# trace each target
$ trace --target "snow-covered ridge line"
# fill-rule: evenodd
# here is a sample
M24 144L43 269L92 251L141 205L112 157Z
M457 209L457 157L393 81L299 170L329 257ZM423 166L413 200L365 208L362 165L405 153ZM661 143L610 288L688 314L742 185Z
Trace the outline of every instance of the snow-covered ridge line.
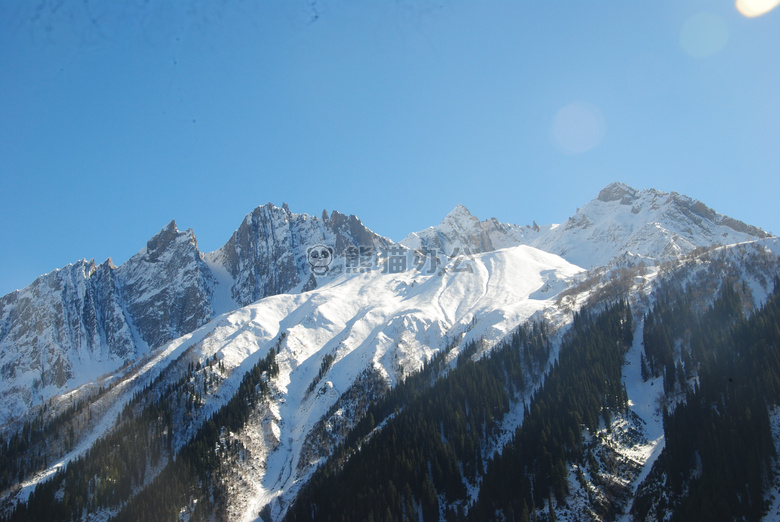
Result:
M439 225L411 235L398 244L367 229L356 216L323 212L321 217L292 213L286 204L280 208L268 203L248 214L224 246L208 255L199 251L193 230L179 231L173 220L129 260L117 268L110 259L100 265L83 260L41 277L25 289L0 297L0 391L7 397L0 407L0 427L24 414L32 406L140 358L154 348L206 324L212 318L271 295L309 291L333 279L335 270L326 277L315 276L307 256L309 246L324 245L343 266L350 251L379 252L398 247L428 254L434 251L445 264L453 254L468 261L472 255L520 245L535 246L585 268L600 267L621 256L628 260L661 261L693 251L697 247L753 240L767 235L764 231L718 214L699 202L678 194L649 190L639 191L615 182L561 225L521 226L491 220L480 221L460 204ZM362 257L356 273L364 269ZM410 261L405 269L415 268Z
M157 234L134 256L117 268L110 260L98 265L91 261L81 261L40 277L28 287L0 298L0 391L6 398L0 406L0 428L25 414L31 407L139 359L153 349L196 329L222 313L237 309L263 297L291 291L298 292L316 287L319 281L311 276L306 256L308 245L323 243L335 245L339 253L348 247L369 245L373 248L383 248L393 243L369 231L357 218L334 212L321 218L291 213L287 207L279 208L268 203L249 214L227 244L211 254L200 253L193 230L179 231L173 220Z
M275 415L266 421L279 444L258 452L267 456L261 476L254 476L264 495L272 499L286 491L302 476L297 473L282 474L283 469L311 471L310 464L300 460L303 445L314 426L366 368L374 368L391 384L416 370L437 351L448 347L456 337L462 343L480 339L492 345L532 315L549 307L556 293L549 280L563 281L582 271L559 257L525 246L472 256L461 270L454 270L454 262L433 273L412 270L400 273L387 273L380 266L361 274L342 274L321 287L305 293L271 296L224 315L152 352L139 364L129 367L107 394L90 406L101 417L75 448L43 472L25 482L21 498L25 498L35 485L82 454L113 427L121 410L134 393L166 373L166 379L157 383L158 392L181 377L185 363L172 364L185 354L188 361L218 360L228 376L213 393L208 394L189 425L176 433L174 446L179 448L197 432L198 427L231 398L246 371L276 345L280 374L274 381L275 399L268 410ZM333 357L333 363L312 392L324 356Z

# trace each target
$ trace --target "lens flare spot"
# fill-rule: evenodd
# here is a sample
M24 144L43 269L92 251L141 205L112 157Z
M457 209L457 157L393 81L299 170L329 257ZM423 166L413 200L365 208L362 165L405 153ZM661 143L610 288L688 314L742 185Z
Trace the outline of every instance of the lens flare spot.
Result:
M727 24L722 17L716 14L707 12L700 12L688 18L681 29L680 38L680 45L687 54L695 58L703 58L717 54L725 47L729 36Z
M736 0L735 4L738 11L743 15L750 18L761 16L769 12L780 5L780 0Z
M562 151L568 154L580 154L592 149L601 143L605 135L606 127L604 119L601 112L596 106L581 102L575 102L560 109L554 117L551 132L552 141Z

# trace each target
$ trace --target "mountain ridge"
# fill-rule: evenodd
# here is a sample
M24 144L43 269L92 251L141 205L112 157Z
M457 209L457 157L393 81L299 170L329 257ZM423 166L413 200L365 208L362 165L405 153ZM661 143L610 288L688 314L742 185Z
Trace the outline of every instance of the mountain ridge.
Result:
M85 432L72 434L42 452L61 463L52 467L33 459L28 468L45 470L29 477L7 499L25 500L58 469L87 455L97 440L125 432L116 428L145 408L168 408L162 418L173 424L155 429L169 438L162 459L171 459L209 429L207 420L231 405L246 378L261 361L276 372L253 377L264 398L251 414L254 423L219 436L224 448L242 447L251 460L230 460L252 493L236 492L224 481L231 518L254 519L260 508L267 507L276 520L320 463L366 411L369 404L358 397L379 397L440 357L443 372L456 366L464 349L476 362L521 325L544 321L553 340L543 360L553 365L561 337L577 310L629 295L636 310L648 310L655 280L681 270L688 259L716 268L727 280L741 281L745 302L755 306L766 298L780 244L763 231L724 216L685 196L613 183L561 225L523 226L480 220L459 204L438 224L395 243L372 232L356 217L333 212L317 217L266 204L251 211L222 248L210 253L200 253L193 230L180 231L173 219L123 265L80 261L41 277L26 288L0 298L1 438L21 425L11 419L69 418ZM498 448L525 416L518 402L491 448ZM680 287L696 284L696 292L719 281L695 281L692 275ZM160 469L150 465L148 478L136 484L144 487ZM532 372L534 380L544 376L541 366ZM734 242L718 249L716 239ZM642 459L656 453L641 449ZM309 259L310 246L320 256Z
M631 256L648 263L660 262L692 251L698 247L705 247L720 243L728 244L756 239L771 237L769 233L730 217L719 214L701 202L674 192L668 193L653 189L638 190L620 182L613 182L600 191L598 195L561 224L524 226L502 223L493 218L481 222L462 205L456 206L440 224L411 234L400 242L411 249L443 250L449 256L455 251L480 252L521 244L525 244L560 255L569 261L585 268L593 268L606 265L620 257Z
M19 411L64 389L67 382L82 384L74 368L94 363L107 371L127 363L170 340L194 330L216 316L270 295L311 290L341 270L374 268L393 249L407 249L437 259L443 265L453 256L466 256L526 244L560 256L586 269L604 265L622 256L632 262L656 263L723 240L732 243L770 236L762 230L715 212L701 202L673 193L635 189L617 181L600 190L599 194L561 225L525 226L503 223L493 218L481 221L460 203L438 225L412 234L398 244L371 231L356 216L324 211L321 217L292 213L287 205L263 204L248 213L223 247L207 254L199 251L194 230L179 231L174 219L153 236L141 250L120 266L114 266L110 259L100 265L83 260L38 278L29 286L0 298L0 373L6 381L3 390L17 390L16 397L29 396L8 410ZM330 245L335 263L325 278L315 277L307 261L307 247L320 244ZM31 385L34 390L50 389L36 399L24 390Z
M0 298L0 376L4 377L0 391L11 392L0 408L0 425L35 404L130 362L169 341L194 330L218 315L269 295L317 287L317 279L309 275L305 247L331 239L340 253L350 246L358 248L366 243L375 251L393 243L371 232L354 216L346 216L335 211L325 220L304 214L292 214L285 204L281 209L269 203L248 214L226 245L207 255L199 251L194 230L179 231L174 219L148 240L135 255L117 267L110 259L98 266L92 261L82 260L39 277L30 285ZM278 231L283 231L281 242L275 242Z

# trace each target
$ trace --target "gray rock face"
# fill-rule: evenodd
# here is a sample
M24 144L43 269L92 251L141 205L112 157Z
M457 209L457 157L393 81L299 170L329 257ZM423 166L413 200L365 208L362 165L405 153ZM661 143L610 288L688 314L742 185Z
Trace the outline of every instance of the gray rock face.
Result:
M211 297L214 280L210 270L202 259L193 231L179 232L173 220L169 225L148 241L147 246L116 270L121 286L121 293L136 331L145 344L152 348L192 331L212 318Z
M0 390L6 394L0 410L0 423L26 410L30 405L64 390L84 383L113 370L171 339L193 330L211 318L210 295L211 275L200 256L192 231L179 232L173 222L149 241L146 248L117 269L110 260L99 265L83 260L40 277L26 288L0 298Z
M109 260L98 266L93 262L81 261L41 277L24 289L0 298L0 374L2 381L0 390L5 395L0 407L0 423L7 417L20 414L40 397L51 395L71 382L85 382L138 356L129 320L122 306L114 267Z
M367 228L354 216L346 216L334 210L329 217L326 212L319 218L304 214L293 214L286 205L281 208L268 204L257 208L247 216L225 245L218 250L206 256L209 262L224 267L234 280L231 290L233 298L238 305L243 306L264 297L297 290L309 290L316 287L316 279L312 276L307 259L307 248L317 245L326 245L332 248L334 258L344 258L348 249L359 249L377 251L391 247L393 242L374 233Z
M600 191L600 192L596 199L603 202L619 201L627 203L631 198L635 198L638 192L638 191L622 183L618 183L616 182L609 185Z

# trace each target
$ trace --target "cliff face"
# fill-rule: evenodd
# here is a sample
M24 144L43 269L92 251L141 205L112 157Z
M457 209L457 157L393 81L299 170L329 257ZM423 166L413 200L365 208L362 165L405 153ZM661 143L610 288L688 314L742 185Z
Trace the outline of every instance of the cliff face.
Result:
M36 402L113 370L171 339L193 330L211 318L209 299L212 279L200 256L192 231L179 232L173 222L148 242L147 247L118 268L109 260L101 264L83 260L40 277L28 287L0 298L0 375L3 381L2 390L5 394L2 417L15 415Z
M121 286L121 292L126 308L140 339L149 347L154 348L170 340L192 331L206 322L212 317L211 297L213 292L214 278L199 252L193 230L179 232L174 221L147 242L147 246L116 270Z
M41 395L47 396L65 387L69 381L77 380L82 381L114 368L137 356L137 350L129 320L123 308L115 269L109 260L98 266L93 262L81 261L41 277L24 289L0 298L0 373L4 397L0 415L14 415L22 412Z
M210 264L224 267L232 279L231 294L237 305L244 306L263 297L316 287L316 278L312 278L307 258L307 248L317 245L325 245L333 248L333 258L343 258L350 248L378 251L390 247L393 243L369 230L354 216L347 216L334 211L329 217L326 212L319 218L304 214L293 214L286 205L281 208L268 204L257 208L245 217L241 225L222 248L206 256Z

